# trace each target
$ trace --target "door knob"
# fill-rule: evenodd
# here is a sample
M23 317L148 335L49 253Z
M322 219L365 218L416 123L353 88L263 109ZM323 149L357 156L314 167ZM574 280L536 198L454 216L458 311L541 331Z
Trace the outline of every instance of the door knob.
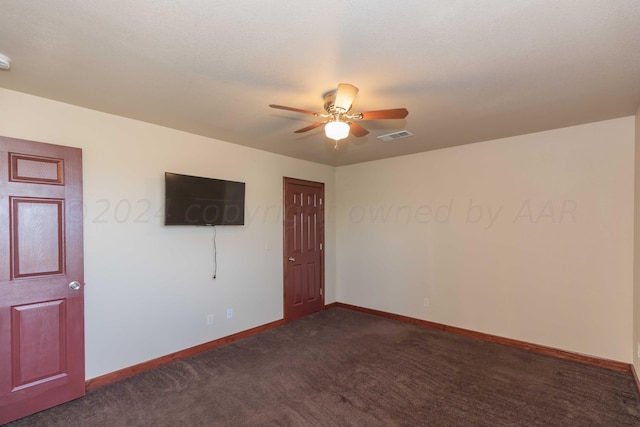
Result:
M288 260L290 262L295 262L295 258L293 257L289 257Z
M76 291L80 289L81 288L81 284L78 282L76 281L74 281L70 283L69 286L70 289Z

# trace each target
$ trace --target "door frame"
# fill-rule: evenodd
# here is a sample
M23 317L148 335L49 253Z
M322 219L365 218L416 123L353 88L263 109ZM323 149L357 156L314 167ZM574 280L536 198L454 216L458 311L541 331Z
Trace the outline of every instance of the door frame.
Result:
M288 177L283 177L283 209L282 213L283 235L283 256L282 260L283 266L283 318L286 324L290 321L290 317L289 308L287 304L287 292L288 270L289 263L288 258L287 233L286 219L287 207L287 193L290 184L308 186L321 189L322 194L322 213L320 217L321 225L321 243L322 247L320 251L320 266L321 304L324 310L325 304L325 212L326 199L325 201L324 183Z

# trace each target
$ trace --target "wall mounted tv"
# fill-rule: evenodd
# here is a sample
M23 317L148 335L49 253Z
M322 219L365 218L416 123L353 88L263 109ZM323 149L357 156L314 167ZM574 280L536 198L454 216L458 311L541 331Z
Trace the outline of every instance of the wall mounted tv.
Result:
M244 225L245 203L245 183L165 172L165 225L191 225L204 226L227 225Z

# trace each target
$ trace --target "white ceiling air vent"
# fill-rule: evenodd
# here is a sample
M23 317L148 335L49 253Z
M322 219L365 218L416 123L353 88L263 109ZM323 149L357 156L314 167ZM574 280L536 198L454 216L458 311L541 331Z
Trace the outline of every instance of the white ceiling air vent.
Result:
M0 69L8 70L10 67L10 59L6 56L0 53Z
M414 135L414 134L406 130L396 132L379 136L377 138L383 141L390 141L404 138L409 137Z

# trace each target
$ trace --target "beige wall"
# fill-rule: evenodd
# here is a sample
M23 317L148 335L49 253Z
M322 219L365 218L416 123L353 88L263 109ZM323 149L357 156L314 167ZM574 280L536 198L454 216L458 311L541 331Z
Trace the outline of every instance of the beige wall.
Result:
M84 165L86 318L87 379L243 330L282 318L282 224L280 210L282 199L282 177L286 176L324 182L328 206L332 205L334 196L334 168L293 159L161 127L6 90L0 89L0 135L83 148ZM200 227L164 227L162 211L164 171L242 181L246 182L246 225L242 227L217 227L218 279L212 280L212 229ZM333 223L328 223L326 230L326 302L335 302L335 236ZM234 308L234 318L228 322L225 318L226 308ZM214 313L214 325L206 326L206 315Z
M634 119L630 117L337 168L336 174L337 234L337 297L339 301L562 349L627 362L632 361L633 287Z
M634 304L633 311L634 315L633 320L633 361L636 373L640 374L640 107L635 116L635 217L634 240Z

